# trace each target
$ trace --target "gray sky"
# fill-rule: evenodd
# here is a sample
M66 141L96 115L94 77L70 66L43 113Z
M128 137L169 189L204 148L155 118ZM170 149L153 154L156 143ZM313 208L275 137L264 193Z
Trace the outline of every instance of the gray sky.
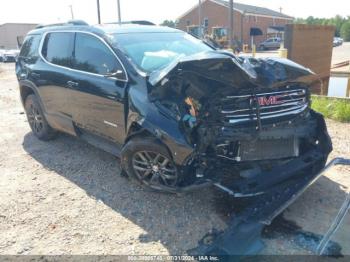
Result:
M74 14L76 19L82 19L92 24L97 23L96 6L96 0L1 0L0 3L1 10L0 23L13 22L42 23L53 23L70 19L70 12L69 5L73 5ZM319 0L241 0L237 2L265 7L278 11L281 6L284 13L296 17L306 17L310 15L317 17L331 17L337 14L345 16L350 14L350 4L349 0L331 0L333 1ZM122 19L126 21L129 20L148 20L157 23L159 23L166 19L175 19L197 3L199 0L121 0ZM101 10L102 22L109 22L117 20L117 0L100 0Z

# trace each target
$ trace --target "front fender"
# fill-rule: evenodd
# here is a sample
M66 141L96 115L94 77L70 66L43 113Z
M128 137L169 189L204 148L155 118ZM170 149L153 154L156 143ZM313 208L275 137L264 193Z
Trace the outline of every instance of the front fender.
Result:
M141 129L146 131L154 136L167 146L174 161L178 165L183 165L187 158L191 155L194 150L193 146L188 143L183 133L180 129L179 122L175 119L165 114L153 102L149 101L147 93L144 93L140 90L136 88L130 88L129 95L129 100L128 129L128 134L133 123L136 123Z

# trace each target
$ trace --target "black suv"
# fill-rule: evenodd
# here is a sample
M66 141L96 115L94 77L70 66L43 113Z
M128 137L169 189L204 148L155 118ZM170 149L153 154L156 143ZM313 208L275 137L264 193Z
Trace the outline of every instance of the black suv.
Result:
M250 196L260 194L293 178L317 173L323 168L332 147L323 117L310 109L310 87L318 83L317 77L309 70L289 60L276 58L258 59L237 57L228 52L217 50L210 45L184 32L166 27L132 24L109 24L90 26L81 22L71 22L66 24L40 27L30 32L26 37L16 65L21 97L31 129L36 137L42 140L52 140L59 131L78 137L119 157L125 174L135 178L153 189L171 192L180 192L214 185L236 196Z

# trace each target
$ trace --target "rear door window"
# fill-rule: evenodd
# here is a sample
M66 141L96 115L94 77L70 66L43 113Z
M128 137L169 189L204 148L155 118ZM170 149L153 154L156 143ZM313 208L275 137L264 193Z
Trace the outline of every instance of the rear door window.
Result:
M35 63L36 59L37 60L39 52L38 53L39 44L40 46L41 35L28 35L25 39L20 52L19 57L21 58L25 58L27 63Z
M43 47L42 52L43 57L49 62L58 65L66 67L72 67L72 59L74 40L74 32L53 32L46 35Z
M89 34L81 33L76 33L73 68L74 69L91 73L103 75L110 74L120 71L124 73L121 65L116 57L112 51L101 40L94 36Z

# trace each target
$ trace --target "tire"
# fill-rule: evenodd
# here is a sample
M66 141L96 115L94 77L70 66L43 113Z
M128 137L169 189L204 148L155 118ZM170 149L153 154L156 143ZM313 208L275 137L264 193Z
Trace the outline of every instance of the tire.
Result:
M265 46L263 45L261 45L260 48L260 50L264 51L267 50Z
M137 137L130 140L124 147L121 154L122 156L122 166L128 175L141 183L142 185L157 191L166 191L168 192L177 187L180 180L178 170L169 153L166 147L153 138L147 137L145 138Z
M48 122L46 120L39 102L38 101L36 96L32 94L27 96L26 100L24 105L27 117L28 122L34 135L40 140L47 141L52 139L56 137L57 132L49 126Z

